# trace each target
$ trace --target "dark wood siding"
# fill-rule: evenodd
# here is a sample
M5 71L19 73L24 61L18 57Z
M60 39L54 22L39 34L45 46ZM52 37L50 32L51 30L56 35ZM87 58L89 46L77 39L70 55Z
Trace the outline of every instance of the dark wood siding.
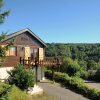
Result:
M7 66L5 67L9 66L7 67L12 66L16 66L19 62L19 58L20 58L22 54L21 53L23 49L23 47L27 47L28 45L28 47L39 48L44 48L42 44L41 45L41 41L40 43L37 39L27 32L23 33L14 37L7 40L3 42L3 44L7 44L11 42L13 39L14 41L14 46L16 46L17 50L16 54L17 52L16 56L12 56L6 57L6 58L5 62L3 66Z
M27 32L23 33L12 38L7 40L4 42L2 42L6 44L9 43L13 40L14 40L14 45L25 45L23 46L27 45L25 46L30 46L43 47L43 45L34 37L30 34L28 33L30 32Z
M6 57L5 62L3 65L5 67L9 67L16 66L19 62L19 57L15 56L8 56L10 57Z

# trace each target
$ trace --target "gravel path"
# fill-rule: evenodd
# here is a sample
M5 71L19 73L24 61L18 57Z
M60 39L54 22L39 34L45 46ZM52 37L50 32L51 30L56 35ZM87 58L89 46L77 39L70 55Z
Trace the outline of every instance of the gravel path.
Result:
M53 84L49 82L50 83L46 82L42 82L37 84L39 85L39 86L43 88L44 92L48 95L53 96L57 98L57 100L89 100L87 98L83 97L83 96L73 92L71 90L67 89L66 89L62 87L56 83Z

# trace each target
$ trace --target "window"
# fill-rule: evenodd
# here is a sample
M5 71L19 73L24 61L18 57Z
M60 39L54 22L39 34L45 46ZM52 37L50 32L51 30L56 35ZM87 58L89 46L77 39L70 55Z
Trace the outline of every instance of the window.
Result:
M9 50L9 56L16 56L16 47L10 47Z
M34 48L34 57L37 58L38 58L38 48Z
M38 48L30 48L30 57L34 58L38 58Z

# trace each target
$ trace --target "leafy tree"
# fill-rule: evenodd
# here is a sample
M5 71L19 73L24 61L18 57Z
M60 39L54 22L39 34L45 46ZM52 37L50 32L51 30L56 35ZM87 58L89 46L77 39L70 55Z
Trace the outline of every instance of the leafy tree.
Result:
M35 78L33 73L32 70L28 70L24 67L26 66L24 66L20 64L15 67L14 68L14 69L8 72L10 76L9 75L8 81L10 84L14 84L19 87L19 88L24 90L25 89L26 89L31 86L34 86Z
M86 71L87 69L87 62L83 60L79 61L78 62L78 63L82 69Z
M60 56L65 58L69 57L74 60L75 60L77 59L79 63L79 65L83 68L85 69L83 70L89 69L87 70L94 69L92 70L97 69L98 65L97 65L100 60L100 43L96 44L81 44L83 43L77 44L72 44L56 43L47 43L48 47L46 49L46 56L49 57L54 57L56 53L57 56Z
M94 60L90 60L89 62L88 60L87 68L91 70L96 70L97 68L97 64Z
M66 73L67 72L67 68L69 65L70 64L74 63L73 62L73 60L72 59L68 57L69 58L64 58L63 64L60 69L62 71L60 72L65 72Z

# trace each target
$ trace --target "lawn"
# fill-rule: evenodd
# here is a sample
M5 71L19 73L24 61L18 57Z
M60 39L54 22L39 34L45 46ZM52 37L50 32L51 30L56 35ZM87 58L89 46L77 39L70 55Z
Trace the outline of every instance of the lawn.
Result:
M23 91L14 85L11 85L13 86L3 83L0 82L0 100L58 100L54 98L55 97L49 96L46 94L45 93L41 95L31 95L33 96L28 95L26 91ZM6 91L7 90L7 92L3 92ZM9 88L10 86L10 90Z
M49 96L48 95L44 93L43 95L33 95L31 99L32 100L57 100L55 97Z

